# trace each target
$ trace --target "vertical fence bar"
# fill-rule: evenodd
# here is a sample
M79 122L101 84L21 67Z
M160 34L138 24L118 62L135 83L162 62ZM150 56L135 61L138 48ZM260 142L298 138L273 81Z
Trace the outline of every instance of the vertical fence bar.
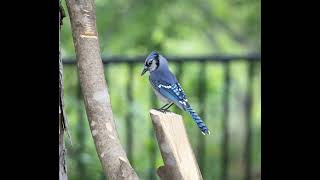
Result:
M205 110L205 104L206 86L206 69L205 67L206 63L202 62L199 71L198 83L199 82L198 86L199 86L198 94L200 106L199 107L199 115L205 123L205 116L204 118ZM201 133L199 133L198 144L197 148L198 148L197 152L197 156L199 160L199 166L200 170L202 173L203 177L205 177L205 173L204 169L205 165L205 139L203 134Z
M223 114L222 123L223 133L221 150L222 154L221 169L221 180L228 180L228 176L229 158L229 152L228 154L229 148L229 130L228 126L229 122L229 106L230 78L230 63L226 61L223 65L224 71L224 78L223 97Z
M133 88L132 90L133 80L133 64L131 63L128 64L129 68L127 86L127 93L126 91L128 109L127 112L125 120L126 120L126 146L128 159L130 162L133 167L134 165L132 153L133 147L133 129L132 125L133 107L133 98L132 94Z
M254 75L259 78L258 80L260 89L259 96L260 102L261 100L261 62L256 62L256 64L254 68ZM259 150L260 155L260 159L259 162L260 166L259 167L258 173L256 173L256 179L261 179L261 115L259 119L260 123L258 130L259 142L259 146L260 152ZM261 109L261 105L259 108Z
M252 134L251 130L252 126L251 124L252 110L252 102L253 84L254 66L254 62L250 61L248 65L247 84L245 100L245 140L244 157L245 163L244 176L244 180L251 180L252 158L251 160L252 150Z
M156 148L157 146L155 141L153 141L152 142L150 153L150 167L149 176L149 180L155 180L156 178L156 168L157 150ZM158 105L158 101L156 96L151 87L150 90L150 97L151 107L154 108L159 108ZM153 127L152 128L152 124L151 123L150 130L150 137L153 137L154 140L156 139Z

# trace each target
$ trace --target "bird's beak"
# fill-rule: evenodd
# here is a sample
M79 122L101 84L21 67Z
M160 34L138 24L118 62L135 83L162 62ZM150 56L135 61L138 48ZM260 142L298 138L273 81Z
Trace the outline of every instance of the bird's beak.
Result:
M144 68L141 74L142 77L148 70L148 69L145 65Z

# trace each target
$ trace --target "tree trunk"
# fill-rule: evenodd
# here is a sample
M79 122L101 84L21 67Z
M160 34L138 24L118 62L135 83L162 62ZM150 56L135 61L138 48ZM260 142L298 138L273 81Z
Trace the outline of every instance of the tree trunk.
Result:
M108 179L112 180L119 179L134 180L139 179L131 166L128 160L125 152L120 143L113 116L107 86L105 79L100 51L96 26L95 6L93 0L66 0L68 11L70 18L76 54L79 79L84 100L91 131L95 144L98 156L99 156L103 169Z
M59 180L66 180L68 179L67 174L67 167L65 159L66 155L66 150L64 140L64 133L67 129L67 122L66 117L64 111L63 91L63 70L61 54L60 49L59 50ZM62 23L62 20L65 15L64 16L64 11L60 0L59 17L60 25L59 25L61 30ZM60 42L60 30L59 31L59 44Z

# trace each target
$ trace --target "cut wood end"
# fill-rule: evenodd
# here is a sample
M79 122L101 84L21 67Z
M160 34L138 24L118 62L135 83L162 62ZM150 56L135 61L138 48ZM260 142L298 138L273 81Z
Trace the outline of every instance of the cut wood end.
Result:
M176 116L180 118L181 117L183 116L176 114L172 112L166 112L164 113L160 111L155 109L152 109L148 112L152 115L156 115L167 116Z

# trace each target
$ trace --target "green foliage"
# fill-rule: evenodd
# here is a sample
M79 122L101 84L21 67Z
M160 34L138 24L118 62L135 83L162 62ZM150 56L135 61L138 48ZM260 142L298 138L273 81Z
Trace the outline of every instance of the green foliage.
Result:
M155 49L166 55L178 55L233 54L260 51L260 0L181 0L172 1L140 0L95 0L97 25L102 56L126 56L147 55L150 51ZM131 107L127 102L127 86L129 73L127 65L109 65L105 70L114 116L121 142L126 149L126 128L125 119L128 111L132 111L133 131L133 165L141 179L148 179L150 175L156 173L152 163L158 167L163 164L161 156L152 131L152 125L149 115L149 109L153 107L151 100L151 91L147 76L140 77L142 65L134 65L132 87L133 101ZM205 67L206 73L204 79L206 83L206 94L203 102L199 102L199 63L184 63L182 67L182 73L179 79L195 110L199 111L200 105L204 103L204 118L213 134L206 137L205 162L203 173L204 179L219 179L221 168L222 121L223 113L224 71L221 63L207 63ZM68 171L70 180L101 179L105 178L103 174L90 131L84 108L82 97L78 95L79 91L77 74L75 66L64 66L65 105L70 125L73 147L68 144ZM244 103L247 81L247 64L241 62L231 63L230 112L229 126L230 130L230 157L229 178L235 180L243 178L244 124ZM253 85L252 143L252 149L253 171L259 171L261 166L260 133L261 122L260 65L256 69ZM67 13L61 33L62 55L66 57L75 57L69 18ZM183 116L192 147L195 151L199 141L199 131L188 114L172 107L172 110ZM179 66L170 63L170 67L176 75ZM154 155L155 163L151 160ZM163 104L158 102L158 107Z
M185 55L190 55L218 53L237 53L255 51L260 49L260 1L254 0L196 0L183 0L173 1L165 0L161 1L149 0L111 1L100 0L96 1L96 17L100 44L103 56L122 55L126 55L130 56L137 55L146 54L153 49L157 49L166 54ZM70 33L70 28L69 17L64 18L64 26L62 30L62 47L64 56L74 56L74 50Z

